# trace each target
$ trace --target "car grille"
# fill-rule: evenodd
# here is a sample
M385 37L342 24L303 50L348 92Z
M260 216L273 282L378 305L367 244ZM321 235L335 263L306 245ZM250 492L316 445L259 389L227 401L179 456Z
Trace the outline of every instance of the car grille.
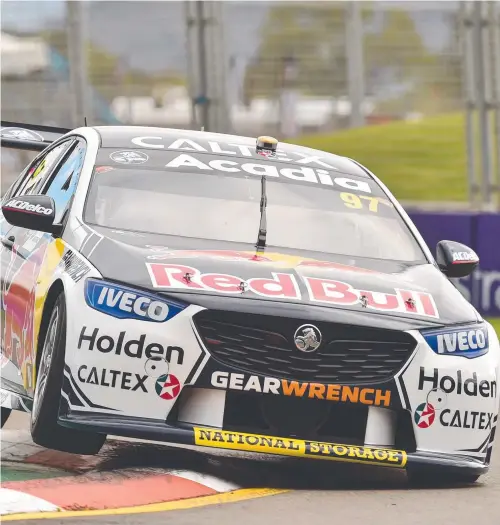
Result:
M315 352L307 353L299 351L294 344L294 334L298 327L311 321L279 317L207 310L194 315L194 322L206 347L214 359L225 365L248 372L292 380L328 383L365 383L382 382L393 377L410 357L417 343L413 337L404 332L332 323L313 323L322 333L322 344Z

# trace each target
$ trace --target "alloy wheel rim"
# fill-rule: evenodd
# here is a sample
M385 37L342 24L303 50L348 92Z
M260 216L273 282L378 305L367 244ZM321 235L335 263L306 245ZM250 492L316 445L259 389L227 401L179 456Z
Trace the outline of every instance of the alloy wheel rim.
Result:
M58 310L56 309L54 313L53 321L49 327L46 339L44 345L37 376L37 381L35 389L32 409L33 419L36 420L38 415L40 403L45 392L51 362L54 351L58 325Z

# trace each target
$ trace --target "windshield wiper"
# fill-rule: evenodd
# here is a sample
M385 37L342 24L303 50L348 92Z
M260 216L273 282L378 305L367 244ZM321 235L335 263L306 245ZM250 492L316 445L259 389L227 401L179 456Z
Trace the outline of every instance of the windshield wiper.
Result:
M267 204L266 181L266 177L263 175L261 179L261 190L260 213L260 222L257 241L256 245L257 252L264 251L266 246L267 228L267 219L266 212Z

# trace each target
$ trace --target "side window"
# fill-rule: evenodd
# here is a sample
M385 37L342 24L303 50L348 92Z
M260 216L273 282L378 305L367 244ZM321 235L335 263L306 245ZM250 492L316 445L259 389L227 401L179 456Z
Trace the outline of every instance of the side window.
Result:
M53 174L51 179L44 188L43 193L53 198L55 203L56 210L55 223L60 223L71 199L75 192L79 176L85 159L86 145L83 141L80 141L63 162Z
M15 193L15 196L40 193L43 183L47 176L53 168L60 157L69 147L73 140L68 140L58 145L39 158L35 159L33 163L29 166L26 172L25 178Z

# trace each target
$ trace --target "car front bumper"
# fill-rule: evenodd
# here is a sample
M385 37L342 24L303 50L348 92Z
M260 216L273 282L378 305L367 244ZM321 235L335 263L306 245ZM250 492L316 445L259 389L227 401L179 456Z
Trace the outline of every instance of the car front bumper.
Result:
M384 381L368 383L358 376L346 381L325 380L323 384L307 382L309 377L322 377L304 369L302 379L291 381L271 372L273 365L253 369L249 364L225 361L214 345L227 349L220 331L200 333L199 315L205 308L191 305L164 324L114 318L81 305L81 296L68 296L68 311L78 311L78 315L68 316L67 346L60 423L112 435L238 451L352 462L401 468L416 464L465 469L484 474L489 464L499 408L498 377L500 350L496 341L488 353L474 359L435 354L417 330L403 331L414 343L404 362ZM166 370L153 369L152 353L165 357ZM271 445L275 439L295 440L288 449ZM207 429L215 433L211 439L202 439L195 429ZM266 342L268 355L273 357L274 341ZM303 321L284 318L292 327ZM387 458L376 454L370 450L387 451ZM244 435L254 436L248 441L238 437ZM173 377L177 383L173 387L168 384ZM245 346L252 334L245 334ZM236 433L226 439L224 432ZM372 353L391 354L375 349Z
M62 416L58 423L67 427L118 436L151 441L200 447L200 450L218 449L286 457L299 457L311 460L324 460L338 462L363 464L367 465L400 469L419 467L439 468L450 473L456 471L463 475L483 475L489 470L489 463L465 455L436 453L431 451L420 451L410 452L387 448L320 442L289 437L283 437L223 430L218 428L200 427L187 425L175 426L153 420L147 420L110 415L100 416L93 414L73 412L70 416Z

